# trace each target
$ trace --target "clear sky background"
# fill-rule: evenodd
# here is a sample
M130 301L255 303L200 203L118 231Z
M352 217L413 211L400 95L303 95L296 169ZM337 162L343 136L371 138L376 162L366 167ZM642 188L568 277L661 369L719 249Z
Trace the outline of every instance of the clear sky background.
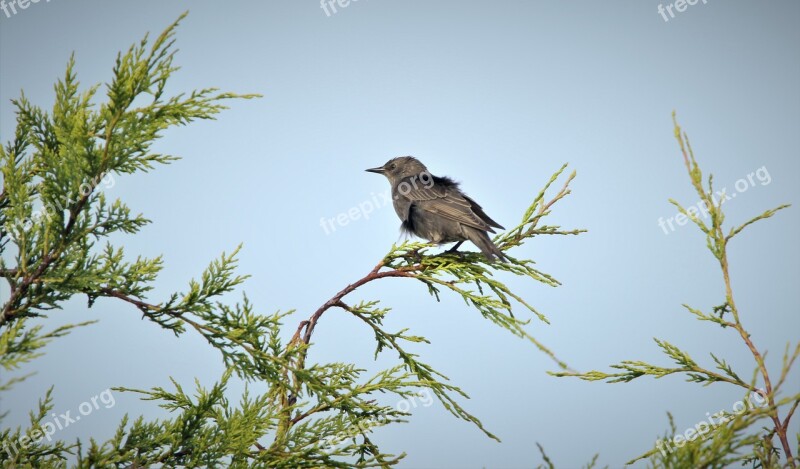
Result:
M781 203L800 203L800 2L702 1L665 22L655 1L560 2L359 0L327 17L317 0L132 2L87 0L37 2L9 17L0 11L0 138L5 142L14 134L13 110L9 102L23 90L34 104L52 106L53 86L74 50L82 85L109 82L115 55L149 32L157 34L187 9L191 12L177 32L179 70L170 84L174 93L213 85L227 91L263 93L260 100L234 102L218 119L168 131L156 149L185 159L147 174L117 177L106 195L122 199L154 221L137 236L114 238L131 255L164 256L166 267L149 299L157 303L198 275L211 259L243 242L241 272L253 275L243 288L261 312L297 309L286 325L286 334L337 291L367 273L399 237L397 217L388 205L327 235L319 219L336 217L389 188L384 178L362 171L400 155L415 155L435 174L453 176L501 225L514 226L549 176L566 161L578 172L572 195L557 206L550 222L590 231L582 236L534 239L514 254L529 257L564 284L554 289L526 280L505 278L552 321L549 326L533 321L529 330L577 370L603 369L623 359L641 359L667 365L651 338L665 338L707 365L710 351L729 360L744 377L753 371L752 357L735 334L697 321L681 308L683 302L706 310L723 302L722 278L699 230L687 224L665 234L657 220L676 215L667 198L696 204L673 133L670 114L675 109L705 173L713 172L718 185L736 193L736 181L764 168L727 206L728 221L737 224ZM549 377L554 364L531 345L496 327L449 293L438 304L418 282L388 279L359 290L351 299L379 299L392 308L388 329L408 328L433 342L413 349L472 396L463 404L503 441L499 444L437 405L417 407L410 423L380 430L375 437L385 450L409 453L401 468L522 468L541 462L533 443L540 441L559 467L578 467L599 452L601 462L615 467L649 449L667 427L666 411L673 411L680 432L720 410L729 410L743 395L725 384L703 388L676 377L612 385ZM218 354L189 333L179 340L146 320L126 303L104 300L88 311L83 297L50 314L49 325L93 319L102 321L55 342L30 368L39 374L2 396L2 410L12 410L6 424L21 424L49 386L56 384L55 411L68 411L110 386L169 386L170 375L189 388L194 378L210 386L224 371ZM733 284L745 324L775 371L786 343L799 339L800 207L795 206L747 230L730 244ZM373 339L363 325L332 310L317 327L311 359L352 361L373 371L393 363L393 355L372 362ZM130 394L115 393L115 407L97 412L57 434L63 438L108 437L122 415L164 416L163 410ZM800 388L800 374L793 374L786 391Z

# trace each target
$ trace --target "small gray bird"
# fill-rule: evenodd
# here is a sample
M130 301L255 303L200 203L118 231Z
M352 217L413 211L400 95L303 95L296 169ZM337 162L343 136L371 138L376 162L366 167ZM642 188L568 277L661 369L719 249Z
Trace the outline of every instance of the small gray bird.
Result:
M450 178L433 176L419 160L409 155L392 159L380 167L365 170L384 175L391 183L393 203L396 212L402 222L401 229L406 232L439 244L458 242L449 252L453 252L466 240L472 241L492 263L496 258L504 262L508 259L493 243L486 232L495 232L492 227L505 229L489 217L478 204L459 189L459 185Z

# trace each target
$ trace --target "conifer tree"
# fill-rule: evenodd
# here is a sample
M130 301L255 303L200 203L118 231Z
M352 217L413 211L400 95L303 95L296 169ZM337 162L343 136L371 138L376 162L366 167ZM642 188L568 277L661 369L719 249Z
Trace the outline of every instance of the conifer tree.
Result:
M393 245L384 258L310 314L291 311L264 314L244 296L238 302L230 298L232 290L246 282L247 275L237 273L238 247L216 259L182 291L160 298L149 297L165 261L161 258L131 257L108 240L112 234L134 235L149 222L143 215L134 215L122 200L108 200L98 186L109 177L132 177L178 158L153 152L152 145L168 128L214 117L229 100L256 97L205 89L169 97L165 92L167 83L177 68L173 63L175 29L183 16L152 41L147 37L118 55L103 101L98 94L99 85L81 89L70 58L64 77L57 82L54 107L48 112L32 104L23 96L13 101L17 116L15 134L0 150L0 276L8 286L0 302L0 364L3 370L0 392L21 384L30 363L46 351L47 344L91 323L85 321L48 330L47 315L79 313L59 310L69 298L86 296L90 308L97 298L115 298L173 335L198 334L218 353L227 370L213 386L188 389L175 380L169 389L113 389L136 393L169 411L169 418L149 421L126 416L108 439L70 442L46 438L45 418L53 409L53 394L69 383L55 383L31 413L27 427L0 427L0 460L5 467L133 468L138 467L390 467L404 457L376 446L371 435L379 427L402 422L410 415L378 400L384 394L406 399L428 391L450 413L473 424L490 438L498 438L460 404L468 395L406 346L428 340L406 330L390 331L382 323L391 310L375 300L362 299L356 291L365 284L391 277L417 281L436 301L449 302L459 298L492 323L533 344L566 371L566 365L528 332L529 317L547 323L546 317L503 282L502 277L519 276L553 287L560 282L538 269L533 261L514 257L516 248L538 235L575 235L584 230L567 230L543 223L556 204L568 195L575 172L563 178L565 164L545 184L517 225L493 240L509 256L509 263L487 263L480 253L439 254L432 245L414 242ZM370 376L355 363L312 363L306 358L320 317L337 308L360 320L374 334L375 354L390 353L397 357L397 365ZM269 385L267 392L232 396L226 387L232 379ZM559 190L550 189L561 178Z

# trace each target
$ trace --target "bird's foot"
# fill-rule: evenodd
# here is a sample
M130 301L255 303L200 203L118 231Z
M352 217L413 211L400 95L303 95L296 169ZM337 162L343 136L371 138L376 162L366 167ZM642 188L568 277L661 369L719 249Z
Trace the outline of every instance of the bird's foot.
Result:
M458 250L458 249L463 242L463 241L456 243L453 247L443 252L446 255L451 254L458 257L460 259L464 259L466 253L459 251Z
M463 242L464 241L461 241L456 243L453 247L446 251L445 250L445 254L457 254L460 256L463 254L457 250Z
M468 253L451 249L451 250L446 251L442 254L449 255L451 255L457 258L459 259L457 260L463 261L465 260Z

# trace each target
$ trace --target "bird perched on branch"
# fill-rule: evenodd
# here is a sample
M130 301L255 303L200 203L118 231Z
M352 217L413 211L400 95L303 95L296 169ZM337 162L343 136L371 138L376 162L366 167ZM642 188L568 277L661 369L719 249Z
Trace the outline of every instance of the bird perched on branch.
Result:
M396 212L402 222L401 229L406 232L439 244L454 242L458 243L448 252L454 252L466 240L473 242L491 263L496 259L506 262L507 258L490 239L487 232L495 233L494 228L505 229L488 216L483 210L481 206L461 191L458 184L448 177L433 176L419 160L410 156L405 156L391 159L382 166L365 170L384 175L391 183L393 203Z

